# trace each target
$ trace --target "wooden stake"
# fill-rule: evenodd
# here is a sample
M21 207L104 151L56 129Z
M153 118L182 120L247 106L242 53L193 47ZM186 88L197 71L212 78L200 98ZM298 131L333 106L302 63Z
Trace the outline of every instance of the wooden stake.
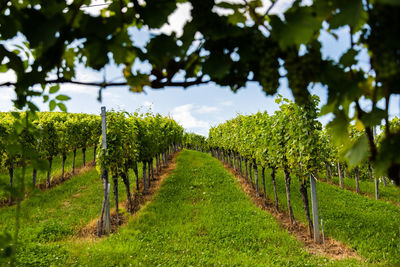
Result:
M310 174L311 197L312 207L313 222L314 230L314 240L316 243L320 243L321 242L320 237L319 225L318 212L317 195L316 184L316 180L314 176Z

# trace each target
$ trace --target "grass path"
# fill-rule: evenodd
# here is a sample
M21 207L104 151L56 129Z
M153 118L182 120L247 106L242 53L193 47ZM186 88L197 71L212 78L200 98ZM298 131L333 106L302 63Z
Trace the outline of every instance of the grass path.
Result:
M127 225L109 237L98 241L88 240L84 242L80 240L58 243L68 250L68 257L65 262L69 265L86 266L199 266L223 265L238 266L257 266L284 265L289 266L327 264L348 265L357 264L355 260L333 261L309 254L302 245L279 226L271 215L261 210L252 203L249 197L242 192L237 182L216 159L207 154L184 150L177 159L177 169L164 183L152 202L129 221Z

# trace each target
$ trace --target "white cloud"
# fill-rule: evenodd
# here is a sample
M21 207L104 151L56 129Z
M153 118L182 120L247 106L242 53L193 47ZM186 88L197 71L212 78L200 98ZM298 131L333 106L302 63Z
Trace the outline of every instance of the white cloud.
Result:
M75 94L83 94L88 95L94 98L98 96L99 87L82 85L72 84L64 83L66 84L60 84L60 91L64 93ZM76 77L74 80L78 81L91 82L101 82L103 78L102 77L100 73L89 69L87 69L81 66L78 66L76 70ZM112 97L113 94L106 92L108 91L103 91L103 96L107 96Z
M106 91L108 90L102 92L102 96L104 97L104 100L117 101L119 101L121 99L121 95L117 93L116 94L114 90L113 92L111 88L110 91Z
M202 105L204 106L201 106L194 111L197 113L202 114L215 113L219 111L220 109L218 107L212 106Z
M60 92L68 94L84 94L89 95L92 97L97 97L99 88L91 86L87 86L72 84L61 84L60 87ZM84 81L82 80L81 80L79 81Z
M205 121L195 118L192 113L194 110L194 105L192 104L186 104L184 105L178 106L174 108L171 112L171 116L180 124L185 128L188 129L192 128L203 129L208 129L209 127L209 123Z

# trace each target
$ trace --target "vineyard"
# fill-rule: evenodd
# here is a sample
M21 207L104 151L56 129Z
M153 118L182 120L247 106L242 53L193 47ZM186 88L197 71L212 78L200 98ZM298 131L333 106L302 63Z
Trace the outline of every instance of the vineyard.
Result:
M310 105L301 107L285 99L278 98L277 102L281 103L280 110L270 117L266 112L247 116L241 115L210 130L209 138L205 144L202 137L191 137L189 147L207 146L213 156L229 166L251 185L256 195L260 196L278 211L283 207L292 225L297 225L296 217L308 225L309 236L313 237L313 228L316 222L319 229L320 221L313 220L314 212L310 212L310 183L316 179L321 180L318 184L318 213L324 221L325 233L337 239L350 244L366 257L377 259L394 257L392 263L397 263L398 247L400 239L399 222L400 190L392 184L388 184L385 177L377 177L368 161L363 161L350 167L340 160L340 153L354 153L341 146L337 146L331 142L329 136L316 119L318 114L316 97ZM346 181L348 190L360 194L364 192L368 199L383 199L384 202L379 203L369 200L371 207L364 206L355 200L351 193L347 196L345 191L337 190L334 185L339 179L339 186L343 189ZM380 237L382 242L366 245L363 237L370 236L371 232ZM359 131L353 127L349 138L362 139L366 132ZM391 123L391 127L399 129L398 119L396 117ZM376 255L369 250L371 249L381 251ZM349 185L350 176L354 177L353 183ZM362 191L360 189L360 178L363 182ZM369 219L366 218L364 213L368 213ZM345 170L349 177L345 179ZM346 224L340 226L341 220ZM379 184L384 184L380 190ZM339 212L336 207L341 207ZM381 217L384 211L385 217Z
M400 16L400 0L140 0L68 0L47 1L5 0L0 2L0 266L400 266ZM178 90L193 88L193 95Z
M151 113L142 114L103 110L101 116L96 115L40 112L30 118L30 113L1 113L2 166L1 181L7 190L2 190L1 230L11 234L16 227L10 219L17 208L21 211L21 246L16 255L18 264L46 265L50 262L77 262L90 265L103 257L106 263L118 256L98 254L104 249L119 246L124 255L132 252L124 244L140 242L134 230L148 232L152 254L160 237L151 233L159 221L178 226L200 208L203 214L192 223L197 242L207 242L202 238L212 233L218 237L219 225L204 223L210 220L226 220L216 217L225 212L245 218L246 212L256 212L259 220L274 224L285 240L291 235L296 237L295 247L305 245L306 250L319 255L316 259L305 252L302 262L317 263L350 264L369 263L398 264L400 190L384 176L378 177L367 159L354 165L342 160L341 153L351 153L349 149L332 141L328 132L318 121L317 97L307 106L300 106L279 96L280 109L270 116L267 112L239 116L210 129L209 138L187 132L171 118ZM11 134L18 134L20 143L32 153L36 153L41 160L29 162L26 156L15 153L7 143ZM235 238L260 240L274 236L269 230L262 230L259 226L244 236L235 234ZM104 242L94 245L92 252L83 258L78 252L89 244L81 241L109 236ZM348 137L359 141L365 133L352 126ZM143 259L138 254L132 262L162 263L164 259L153 258ZM224 206L237 202L236 197L248 208L226 207L226 211L217 211ZM165 171L172 159L172 168L177 168L164 183ZM217 162L205 155L210 154L224 164L225 168L235 176L239 183ZM247 222L243 225L229 226L228 231L237 231L251 222ZM18 132L17 118L25 120L27 124ZM269 211L259 213L260 209L253 205L242 188L258 206ZM399 129L398 119L394 118L390 127ZM182 147L204 153L185 151L176 156ZM288 264L293 261L285 258L274 263ZM225 262L219 257L211 261L207 256L205 262ZM17 196L25 198L20 205L15 205ZM180 213L179 205L186 205L187 212ZM222 241L221 237L212 241L215 245ZM168 261L174 262L174 255L170 253ZM261 262L271 258L266 256L257 260ZM188 198L189 203L183 204L181 198ZM25 173L25 180L15 179ZM167 227L161 231L177 231ZM335 261L336 253L343 261ZM137 219L128 215L138 213ZM153 198L161 185L161 191ZM247 258L248 263L256 258ZM189 235L181 238L194 238ZM149 206L141 210L150 201Z

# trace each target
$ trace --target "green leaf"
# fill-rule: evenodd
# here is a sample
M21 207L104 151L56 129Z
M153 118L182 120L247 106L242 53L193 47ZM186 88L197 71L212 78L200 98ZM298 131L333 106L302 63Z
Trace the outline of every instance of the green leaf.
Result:
M376 0L376 3L391 5L396 6L400 6L400 1L398 0Z
M138 10L145 23L151 28L158 28L162 26L163 24L167 22L168 18L169 15L176 9L177 5L176 6L176 1L166 0L158 0L154 1L150 1L146 2L146 6Z
M148 58L151 64L155 65L160 68L166 67L169 61L174 58L183 55L183 49L176 44L176 40L175 36L170 36L162 34L151 39L146 48L148 53Z
M43 102L45 103L49 100L49 96L47 95L43 95Z
M57 85L51 86L49 90L49 93L52 94L53 94L59 91L60 87L58 84Z
M66 101L72 99L68 96L64 95L60 95L56 96L56 99L60 101Z
M298 7L289 9L285 14L286 19L287 20L283 22L278 16L271 16L271 25L274 30L272 34L275 40L278 41L281 48L284 49L291 46L296 45L297 47L303 44L307 43L313 38L314 34L320 30L322 23L321 19L313 15L313 10L309 7Z
M359 137L356 141L347 152L345 156L349 163L350 167L351 167L355 166L368 157L368 141L367 137L364 133L363 135Z
M384 119L386 115L386 111L381 109L377 107L375 107L371 112L365 113L362 119L363 124L368 127L371 126L380 125L382 120L383 119Z
M67 112L67 109L64 103L57 103L57 105L60 109L61 111L66 112Z
M8 69L7 65L3 64L1 64L0 67L0 73L3 73L8 71Z
M229 56L217 53L212 53L209 58L205 61L203 68L203 72L209 75L210 77L215 78L222 78L228 73L231 66L231 61L229 57Z
M238 24L239 23L245 23L247 19L245 15L242 13L236 10L235 10L234 14L228 16L228 22L234 25Z
M143 92L144 86L150 86L151 84L149 79L149 75L139 73L135 75L131 75L127 77L126 77L128 85L130 86L130 91L137 93Z
M359 52L352 48L351 48L345 53L344 53L340 59L340 64L341 64L345 67L349 67L356 64L357 62L355 58L358 54L358 53Z
M50 111L53 111L55 109L56 105L56 101L55 100L51 100L49 103L49 107Z
M327 126L330 133L333 135L335 143L339 144L340 145L347 142L349 137L347 128L348 130L349 119L343 110L339 110L335 112L335 118L330 122L329 122Z
M336 29L342 26L348 25L353 28L354 28L354 32L359 30L358 29L365 23L367 18L367 14L364 9L363 5L362 0L354 0L350 1L345 1L341 3L338 7L340 11L333 15L329 22L331 29Z

